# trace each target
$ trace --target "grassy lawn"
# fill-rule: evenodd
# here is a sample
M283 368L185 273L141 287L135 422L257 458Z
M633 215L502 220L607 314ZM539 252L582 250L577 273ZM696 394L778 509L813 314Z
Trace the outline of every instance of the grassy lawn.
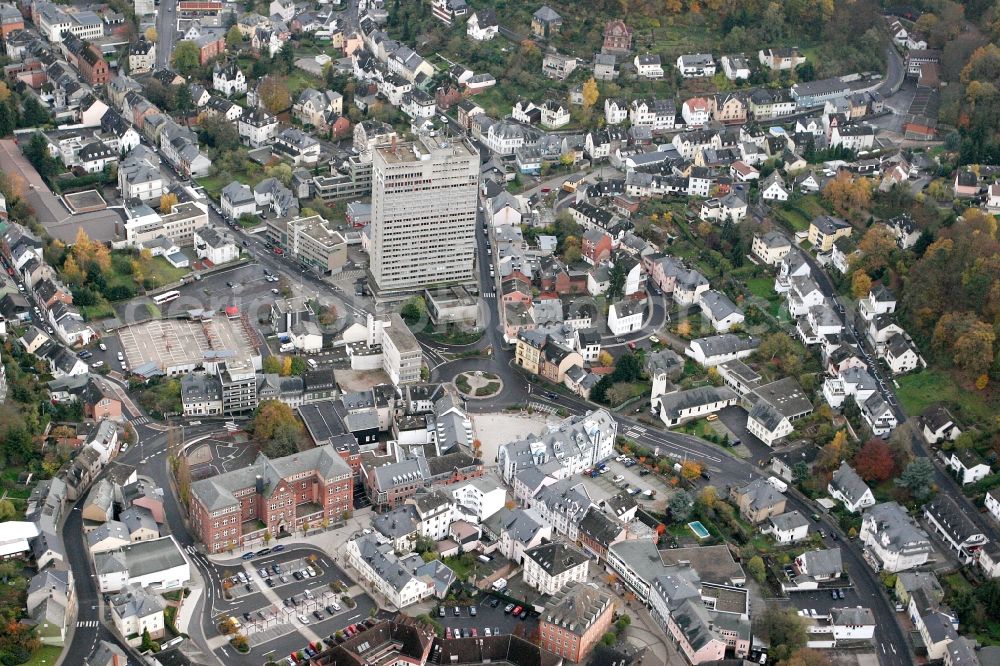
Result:
M115 312L109 303L105 302L90 306L81 306L80 310L86 321L92 321L115 316Z
M804 231L808 230L810 222L802 213L797 210L791 209L779 208L774 211L777 217L784 222L795 231Z
M23 666L42 666L54 664L58 660L63 648L56 646L43 646L32 654L30 659Z
M196 178L197 183L205 188L205 193L213 199L218 199L226 185L233 181L222 182L222 177L218 175L214 176L206 176L203 178ZM262 180L261 178L256 178L247 173L241 172L233 174L233 178L239 181L245 185L252 187ZM259 173L263 174L263 170Z
M746 284L750 293L759 298L769 300L775 297L776 293L774 290L774 279L770 277L760 277L749 279Z
M928 369L922 372L903 376L897 379L899 386L897 394L906 412L911 416L918 416L928 407L937 402L943 402L950 408L958 419L981 423L986 423L992 421L993 413L982 394L977 392L967 390L957 384L950 374L942 370Z
M153 257L151 261L142 265L146 278L151 278L155 283L149 288L155 288L178 281L190 272L190 268L183 268L173 267L164 257ZM132 275L117 273L107 279L108 285L113 286L118 284L131 286L135 284L134 279Z

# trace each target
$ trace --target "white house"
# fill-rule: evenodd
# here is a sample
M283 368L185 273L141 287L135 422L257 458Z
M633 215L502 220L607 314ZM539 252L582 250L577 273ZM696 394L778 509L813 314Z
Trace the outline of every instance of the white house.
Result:
M246 93L247 89L247 83L244 75L234 60L227 64L216 63L213 69L213 89L218 91L229 97Z
M206 259L215 265L224 264L239 259L240 251L235 239L223 230L208 226L194 230L193 245L198 259Z
M524 565L522 575L525 584L545 595L552 595L563 589L565 585L572 581L583 583L587 581L589 566L589 559L584 553L571 546L561 543L544 542L539 545L524 552Z
M460 510L464 513L471 513L479 523L486 521L504 507L506 499L506 492L503 487L484 477L477 477L449 486L452 495Z
M683 102L682 107L682 116L686 124L693 128L702 127L710 121L711 117L711 106L708 100L702 97L693 97Z
M701 294L699 304L703 315L709 319L715 331L720 333L724 333L734 326L743 323L745 317L742 311L724 294L715 290L709 290Z
M963 564L971 563L979 550L987 543L988 538L979 527L966 513L967 509L949 495L941 493L925 504L923 514L928 526L933 528L943 539Z
M612 304L609 309L607 324L613 335L619 336L639 330L642 326L645 315L646 307L645 301L635 300L623 300Z
M350 565L394 606L401 609L423 600L434 593L434 587L402 566L399 559L393 551L392 543L387 542L381 543L377 534L359 536L346 543L347 560Z
M840 501L849 512L856 513L875 504L875 499L871 490L868 486L848 463L844 460L838 470L834 472L827 490L834 499Z
M678 57L676 64L678 70L684 78L713 77L716 72L716 66L712 54L686 54Z
M629 105L619 98L606 97L604 102L605 122L609 125L614 125L622 123L628 118L629 112Z
M865 547L865 558L879 570L895 573L918 567L926 563L933 549L927 534L918 528L902 506L895 502L888 502L875 505L864 512L860 538Z
M109 603L114 624L120 635L127 637L130 644L134 646L140 646L144 632L148 632L151 639L156 640L163 637L165 632L164 615L164 605L161 597L140 586L132 584L126 586L117 594L110 597Z
M138 541L120 549L94 555L94 567L97 575L100 592L116 592L128 585L133 584L152 588L159 591L167 591L181 587L191 579L189 562L171 535L157 539Z
M961 484L967 485L978 481L990 474L991 468L980 455L969 449L957 449L952 451L946 462L956 475Z
M923 437L930 444L934 444L944 439L953 441L962 433L950 413L944 406L936 405L925 411L920 418Z
M869 426L874 434L878 436L886 435L894 429L898 423L897 418L893 410L880 393L874 393L860 405L861 409L862 417Z
M720 60L727 79L732 80L748 79L750 75L749 63L743 54L737 54L735 55L724 55Z
M635 56L633 63L640 78L651 79L659 79L663 78L664 74L660 56L655 54L641 54Z
M796 510L770 517L768 526L761 531L768 533L779 543L795 543L808 537L809 520Z
M787 201L789 197L790 193L779 172L775 170L766 178L760 184L761 199L771 201Z
M244 215L253 215L257 213L257 203L253 192L248 186L234 180L222 190L220 198L221 209L224 216L230 220L235 220Z
M789 418L765 400L760 400L749 410L747 422L747 430L768 446L773 447L777 441L791 434L794 428Z
M499 28L496 15L492 9L486 8L475 12L467 21L467 35L472 39L478 41L486 41L494 38L498 33Z
M986 495L985 502L985 506L987 510L996 522L1000 523L1000 488L992 488Z

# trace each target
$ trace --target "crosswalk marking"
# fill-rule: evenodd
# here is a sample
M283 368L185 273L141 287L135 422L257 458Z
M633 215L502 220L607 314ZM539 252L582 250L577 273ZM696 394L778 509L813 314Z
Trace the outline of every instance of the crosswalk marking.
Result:
M83 628L93 628L99 626L99 622L95 620L90 620L86 621L78 621L76 626Z
M149 423L151 419L147 416L142 416L144 417L134 418L130 421L135 425L141 425L147 423Z

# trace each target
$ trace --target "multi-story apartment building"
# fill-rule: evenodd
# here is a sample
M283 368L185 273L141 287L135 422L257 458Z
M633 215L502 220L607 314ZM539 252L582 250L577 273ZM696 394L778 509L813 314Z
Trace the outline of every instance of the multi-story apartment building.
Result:
M523 580L528 586L539 591L542 595L554 595L571 581L586 583L588 574L588 557L582 552L571 546L556 542L545 542L524 552Z
M377 148L373 160L371 261L370 272L379 295L407 292L435 285L472 282L474 278L475 227L479 173L478 152L466 140L424 136L417 142Z
M301 529L303 525L339 520L352 507L353 475L351 469L333 446L327 445L273 460L262 454L249 466L195 482L191 488L190 512L193 531L212 554L245 545L263 542L265 531L275 536Z
M511 484L516 473L522 469L540 466L550 461L558 464L558 469L549 472L559 478L568 478L610 457L617 432L617 424L606 410L596 410L585 415L569 417L561 423L558 429L537 437L519 440L502 445L498 453L499 470L506 483Z
M225 415L249 414L257 407L258 401L256 370L252 361L245 359L231 359L217 364L217 377L221 385L222 410Z
M614 607L610 595L602 591L593 583L574 582L567 584L548 601L540 619L540 643L543 648L573 662L582 662L599 639L606 633L612 622Z
M340 272L347 261L347 241L341 233L331 228L328 221L317 214L309 217L292 219L287 224L286 231L287 237L286 250L303 265L325 274Z

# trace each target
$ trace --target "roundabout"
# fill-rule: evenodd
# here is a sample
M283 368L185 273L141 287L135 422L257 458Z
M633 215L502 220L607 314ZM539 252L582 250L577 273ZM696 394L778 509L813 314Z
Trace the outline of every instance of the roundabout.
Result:
M494 397L503 390L503 382L497 374L486 371L466 371L456 375L453 381L455 387L463 397L474 399L482 399Z

